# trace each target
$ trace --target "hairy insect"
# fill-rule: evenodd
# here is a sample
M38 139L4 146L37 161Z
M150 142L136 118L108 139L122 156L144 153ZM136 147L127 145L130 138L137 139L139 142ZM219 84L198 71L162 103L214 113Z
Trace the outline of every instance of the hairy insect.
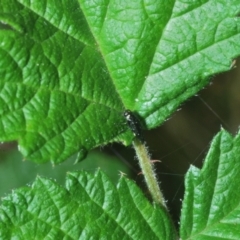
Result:
M124 116L127 121L129 127L133 133L135 137L137 137L141 142L145 141L143 139L141 128L141 127L140 123L136 116L129 110L125 110L124 112Z

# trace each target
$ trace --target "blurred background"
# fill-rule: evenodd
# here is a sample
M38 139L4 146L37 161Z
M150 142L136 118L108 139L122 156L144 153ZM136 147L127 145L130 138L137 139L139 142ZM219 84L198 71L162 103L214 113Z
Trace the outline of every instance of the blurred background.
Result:
M161 186L167 200L167 204L176 224L178 225L182 198L184 190L184 175L191 164L201 168L205 156L209 148L212 139L222 127L234 135L237 133L240 123L240 62L238 59L232 71L215 76L211 80L211 84L201 91L182 105L180 110L176 112L173 116L162 125L154 130L144 132L145 137L153 160L162 160L154 164L156 169ZM99 168L105 172L116 184L122 173L125 173L127 177L134 180L143 189L144 193L148 194L132 147L125 147L119 144L112 144L100 149L96 149L90 152L85 160L79 163L74 165L76 156L73 156L62 164L54 167L49 163L40 165L27 161L23 161L23 158L17 149L17 143L8 143L0 144L0 198L4 197L14 189L32 183L37 175L49 177L57 180L60 184L64 185L66 172L71 171L84 169L93 173Z

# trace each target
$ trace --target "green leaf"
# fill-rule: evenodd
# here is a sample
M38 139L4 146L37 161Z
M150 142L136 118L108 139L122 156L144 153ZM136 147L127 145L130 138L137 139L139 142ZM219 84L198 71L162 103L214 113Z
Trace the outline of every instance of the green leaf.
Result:
M240 133L234 138L228 133L223 130L214 138L206 158L202 170L200 170L192 166L187 173L185 181L185 193L181 217L181 225L180 230L181 239L208 240L215 239L240 239L240 193L239 189L240 183Z
M129 145L133 137L122 114L125 109L129 109L138 114L146 128L150 129L162 123L178 108L181 103L198 92L209 80L210 75L230 69L232 58L240 54L240 21L237 15L240 10L239 0L184 1L135 1L101 0L96 1L66 0L61 1L47 0L0 0L0 40L0 141L18 140L20 150L25 157L40 162L47 161L60 162L76 152L80 151L80 158L84 157L89 149L111 142L120 141Z
M116 188L104 174L99 171L94 176L85 172L72 172L68 174L66 181L66 188L60 186L53 181L43 178L38 177L31 187L26 187L15 191L2 201L2 205L0 209L0 238L3 239L134 239L138 240L143 239L176 239L176 234L167 213L158 206L152 206L133 182L124 178L120 179L119 183Z

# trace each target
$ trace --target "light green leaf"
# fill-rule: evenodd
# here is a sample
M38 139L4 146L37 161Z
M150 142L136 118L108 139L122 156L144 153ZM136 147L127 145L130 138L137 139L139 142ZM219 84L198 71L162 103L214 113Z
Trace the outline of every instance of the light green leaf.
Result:
M26 187L15 191L2 201L2 205L0 209L0 238L3 239L137 239L135 240L147 239L151 240L156 239L176 239L176 234L167 213L158 206L152 206L144 196L138 187L132 182L122 177L116 188L103 173L97 172L94 176L85 172L73 172L68 174L66 181L66 188L60 186L53 181L43 178L38 177L35 181L32 187Z
M181 103L198 92L209 80L210 75L230 69L232 58L240 54L240 21L237 15L240 11L240 4L239 0L184 1L157 1L153 0L139 1L100 0L96 1L66 0L61 1L47 0L0 0L0 40L0 141L18 140L20 150L25 157L40 162L47 161L60 162L79 150L79 159L83 158L89 149L111 142L120 141L129 145L133 136L127 125L122 113L127 108L138 114L146 128L150 129L162 123L178 108Z
M191 167L186 176L185 183L185 193L181 217L181 225L180 230L181 239L205 240L226 239L240 239L240 193L239 189L240 183L240 133L234 138L228 133L226 131L222 130L214 139L203 166L202 171L194 167Z

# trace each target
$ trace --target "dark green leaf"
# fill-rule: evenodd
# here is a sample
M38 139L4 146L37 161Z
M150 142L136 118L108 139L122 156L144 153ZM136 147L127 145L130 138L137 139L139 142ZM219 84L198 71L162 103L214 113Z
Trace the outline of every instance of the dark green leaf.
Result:
M0 0L0 40L0 141L18 140L21 152L26 158L41 162L45 161L60 162L79 150L83 158L90 148L118 140L129 145L133 135L127 126L123 114L124 109L129 109L139 116L144 126L149 129L161 124L178 108L181 103L198 92L209 80L210 75L230 69L232 59L240 53L240 21L237 15L240 10L239 0L184 1L186 2L172 0L166 1L123 1L113 0L109 1L45 0L32 1L26 0Z
M201 171L195 167L191 167L187 174L185 182L185 193L181 217L181 239L205 240L226 239L240 239L240 193L239 189L240 183L240 133L234 138L228 133L223 130L214 138L202 169Z
M151 240L156 239L176 239L176 234L167 213L162 209L157 206L152 206L134 183L122 177L116 188L103 173L99 172L94 175L84 172L73 172L68 174L66 181L66 188L61 187L53 181L43 178L38 177L32 186L16 190L10 195L2 201L2 205L0 209L0 238L3 239L105 239L147 239Z

